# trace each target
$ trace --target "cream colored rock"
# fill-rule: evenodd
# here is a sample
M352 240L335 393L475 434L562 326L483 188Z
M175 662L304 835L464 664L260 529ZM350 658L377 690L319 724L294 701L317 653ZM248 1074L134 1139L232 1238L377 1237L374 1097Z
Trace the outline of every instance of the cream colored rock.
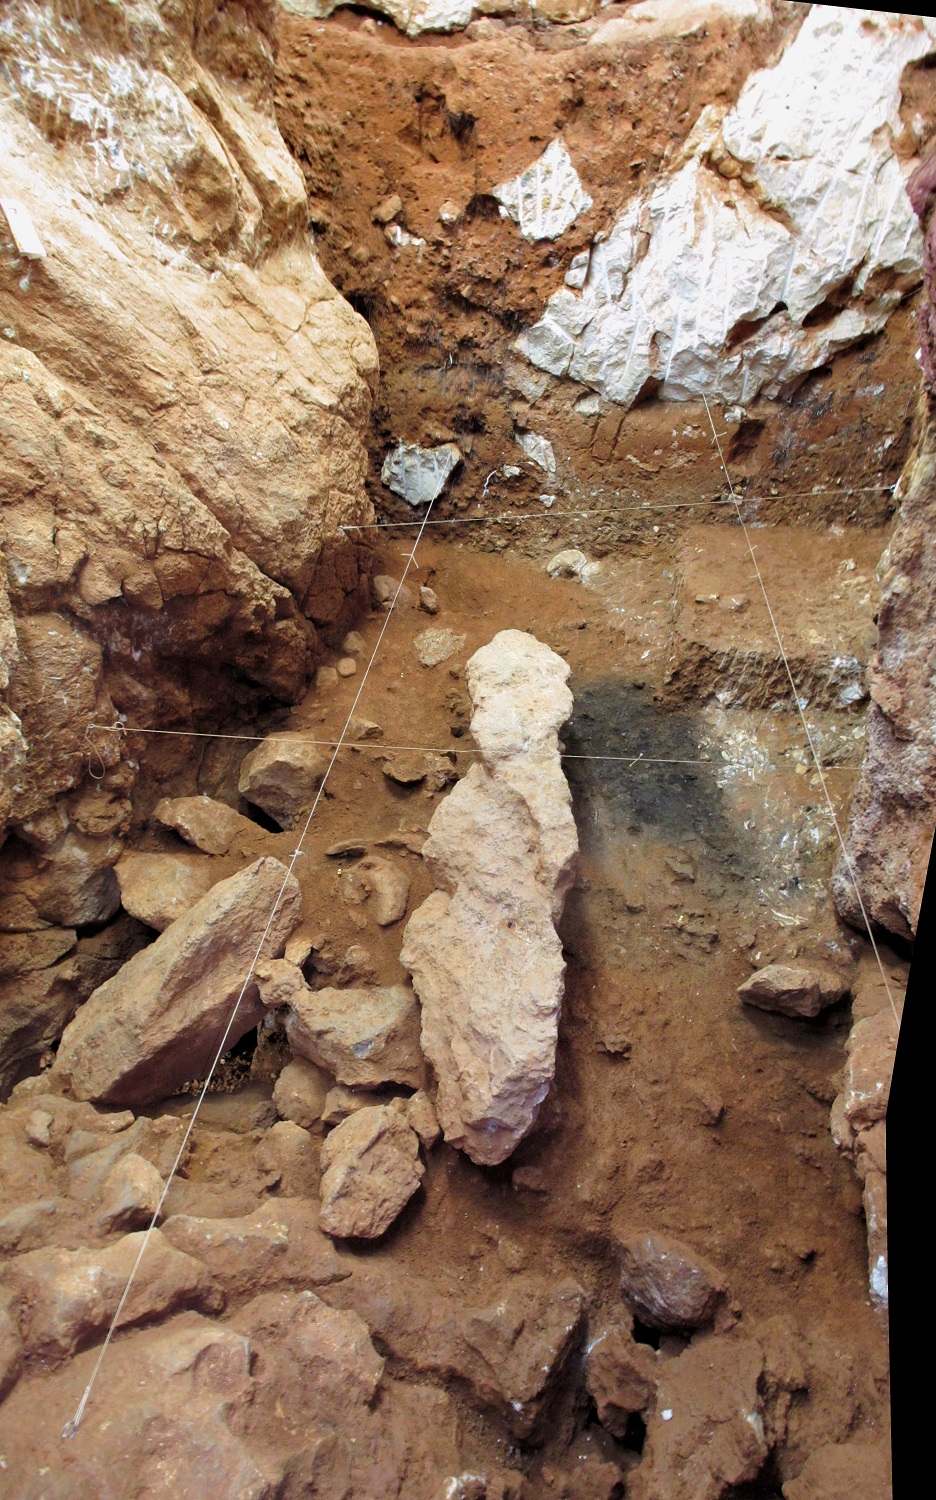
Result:
M174 1093L185 1082L203 1076L214 1055L240 995L240 1002L227 1040L232 1045L261 1019L263 1013L255 980L243 989L275 901L282 895L264 945L264 953L277 953L301 917L299 884L276 859L264 858L217 885L149 946L138 953L91 996L64 1032L55 1063L56 1074L69 1080L75 1098L144 1105Z
M339 876L339 890L343 900L353 905L368 903L369 911L379 926L388 926L400 920L405 914L409 898L410 882L408 875L401 867L379 856L367 856Z
M558 238L584 212L592 206L592 200L584 190L567 149L562 141L558 139L552 142L538 159L517 177L494 188L493 195L501 204L501 213L517 223L524 238L530 241Z
M361 1109L373 1107L381 1107L387 1102L380 1090L357 1089L336 1083L326 1096L322 1117L324 1125L337 1125Z
M419 1042L419 1011L413 992L404 985L383 988L331 989L310 990L293 1000L285 1028L293 1051L331 1073L341 1084L360 1088L394 1082L416 1087L423 1081L424 1069Z
M553 1077L565 964L555 926L573 877L577 840L569 789L561 768L557 732L572 710L567 663L527 633L508 629L470 658L465 675L474 707L471 729L482 756L436 810L423 853L438 887L406 925L401 960L410 971L422 1006L422 1047L438 1078L437 1109L446 1139L483 1164L502 1162L532 1128Z
M607 234L569 268L565 286L553 295L542 318L518 340L517 347L538 368L588 384L607 400L630 407L652 381L663 397L685 400L703 395L743 405L761 391L775 397L840 350L878 331L921 274L922 238L907 197L893 141L903 130L899 114L901 72L907 64L934 51L936 21L914 16L814 5L776 65L753 74L725 118L707 105L670 173L632 200ZM847 278L850 292L841 307L825 304ZM637 27L636 7L613 26Z
M321 1121L331 1080L328 1074L305 1058L299 1057L289 1062L280 1074L273 1091L273 1100L280 1116L306 1129L312 1128Z
M433 667L443 664L464 647L466 639L465 635L444 627L429 627L417 636L414 643L418 659L423 666Z
M373 8L391 19L399 30L412 37L424 32L447 31L462 29L469 23L477 8L473 0L376 0ZM353 0L279 0L280 6L289 13L316 18L326 18L343 5L353 4Z
M122 907L132 916L161 932L180 916L186 913L207 892L217 879L217 872L211 861L198 856L178 856L167 853L128 852L122 856L115 869Z
M349 1116L324 1140L321 1156L322 1167L320 1224L325 1233L338 1238L377 1238L387 1230L417 1189L426 1170L419 1156L419 1138L399 1112L382 1106L362 1109Z
M225 804L205 795L163 799L157 803L151 815L151 821L176 832L189 844L209 855L222 855L228 852L239 836L256 834L256 825Z
M318 748L309 742L309 736L296 732L283 732L272 736L246 756L241 766L237 789L246 800L261 808L284 829L290 829L311 806L326 769L327 764Z

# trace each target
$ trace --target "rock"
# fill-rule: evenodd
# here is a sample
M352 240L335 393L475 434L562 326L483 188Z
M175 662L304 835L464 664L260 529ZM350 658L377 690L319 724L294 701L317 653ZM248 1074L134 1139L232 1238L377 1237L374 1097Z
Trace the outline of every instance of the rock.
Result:
M315 678L315 688L317 693L327 692L338 685L339 678L336 669L330 666L324 665L317 668Z
M474 710L470 727L482 755L433 814L424 855L439 889L409 918L400 959L411 972L422 1007L422 1047L439 1080L437 1107L445 1138L482 1164L502 1162L532 1128L553 1076L564 966L555 926L573 877L577 840L569 790L561 769L557 731L571 711L567 663L530 635L509 629L473 655L465 672Z
M362 634L357 631L351 631L344 638L342 645L342 649L349 655L366 654L367 646L366 642Z
M263 1014L255 981L243 988L275 900L280 902L264 944L266 953L275 954L299 920L301 899L298 884L277 859L264 858L217 885L150 945L128 961L113 978L97 989L66 1029L55 1061L55 1074L68 1078L74 1097L113 1103L146 1104L175 1093L185 1082L203 1075L213 1058L239 996L241 1000L228 1039L230 1046L260 1021Z
M295 998L306 994L309 988L299 965L284 957L283 959L263 959L256 964L255 975L262 1005L273 1008L291 1004Z
M517 433L517 442L527 456L543 470L551 481L555 479L557 466L554 450L551 443L546 437L531 431Z
M379 1090L357 1089L342 1085L336 1085L327 1092L323 1110L322 1120L325 1125L337 1125L360 1109L383 1106L387 1102L385 1096Z
M339 889L343 899L352 904L359 904L369 900L369 909L378 925L388 926L401 919L405 914L409 896L410 882L408 875L397 865L377 855L363 859L350 870L341 872Z
M756 972L740 985L737 992L745 1003L763 1010L777 1012L794 1017L814 1018L825 1009L841 1000L847 992L848 985L840 976L781 964L772 964Z
M401 600L404 596L412 597L399 580L389 575L377 574L371 580L373 597L376 605L390 604L399 594Z
M263 1133L256 1150L256 1162L262 1172L266 1175L270 1185L286 1197L305 1197L314 1194L318 1180L318 1160L311 1136L307 1130L290 1120L278 1120Z
M101 1191L97 1221L100 1228L106 1232L114 1230L127 1231L146 1227L153 1219L161 1200L164 1184L159 1172L151 1162L131 1151L119 1158L106 1176Z
M448 31L466 28L475 10L474 0L409 0L379 0L374 9L392 20L400 31L413 38L423 32ZM350 4L352 0L279 0L284 9L296 14L318 18L327 17L342 5ZM383 203L397 201L395 195Z
M887 1197L886 1174L878 1170L867 1170L865 1177L862 1197L867 1230L869 1275L869 1288L872 1301L877 1307L886 1310L889 1302L889 1272L887 1226Z
M116 1311L144 1236L143 1232L127 1235L111 1247L92 1250L39 1249L17 1257L8 1267L9 1283L19 1310L25 1351L49 1361L63 1359L104 1333ZM124 1328L139 1322L163 1318L185 1307L216 1313L224 1306L223 1293L202 1264L172 1247L156 1229L151 1234L118 1326Z
M248 1216L216 1219L180 1214L168 1218L161 1228L165 1240L179 1251L205 1265L214 1282L231 1298L242 1298L262 1286L268 1289L286 1285L323 1287L347 1276L331 1242L319 1230L317 1209L308 1200L280 1197L262 1204Z
M891 537L880 564L881 596L877 619L878 641L867 670L870 696L864 759L850 806L845 855L839 856L831 887L837 908L849 923L865 932L861 903L868 918L903 939L911 939L916 932L936 820L936 710L932 689L932 622L936 614L936 419L931 398L922 397L918 408L914 447L897 486L902 501ZM920 314L932 317L931 304L924 301Z
M624 1439L632 1416L646 1414L652 1409L656 1393L659 1359L658 1353L648 1346L634 1342L631 1324L619 1324L607 1329L588 1346L585 1364L585 1387L595 1404L599 1421L606 1430L619 1439Z
M22 1366L22 1345L17 1324L6 1306L0 1305L0 1403L4 1399L19 1377Z
M419 1042L419 1011L412 991L403 985L380 988L319 989L294 999L286 1026L291 1049L333 1075L339 1083L351 1086L371 1086L394 1082L417 1088L423 1080L424 1068Z
M415 755L408 756L398 755L393 758L384 762L382 767L383 773L388 779L402 786L410 786L417 785L425 780L427 773L427 765L424 759Z
M353 657L348 656L339 660L337 664L337 670L339 677L348 678L355 675L357 670L357 664Z
M0 983L0 1097L5 1097L13 1086L27 1073L35 1070L45 1052L54 1046L75 1013L81 997L78 983L79 975L75 959L71 959Z
M397 193L383 199L373 211L372 217L375 222L382 225L386 225L399 216L403 210L403 201Z
M29 900L44 921L68 928L105 922L115 914L120 904L119 889L113 868L122 851L120 840L86 836L70 827L52 845L37 849L33 856L33 870L17 883L17 890Z
M430 615L434 615L438 613L440 607L437 595L433 589L424 585L420 587L419 596L419 600L420 608Z
M584 21L597 13L600 0L537 0L537 13L556 24L572 24Z
M546 571L550 577L581 578L588 561L586 556L578 549L566 549L553 556L546 565Z
M843 1096L844 1115L851 1129L857 1131L886 1118L899 1024L889 1006L855 1024L846 1042L846 1063Z
M889 1500L892 1495L890 1462L886 1446L882 1443L856 1438L844 1443L828 1444L811 1453L797 1477L786 1481L782 1488L783 1500Z
M225 855L243 835L256 836L256 825L223 803L204 795L164 799L157 802L150 816L151 821L176 832L189 844L209 855Z
M122 856L115 869L120 891L121 902L128 913L161 932L179 916L188 911L211 887L217 879L217 871L211 863L196 856L185 857L171 854L128 852Z
M442 664L457 652L461 651L466 641L466 636L446 628L430 627L417 636L414 642L418 659L423 666L432 667Z
M615 1233L621 1268L621 1287L624 1300L641 1321L656 1329L675 1330L700 1327L711 1322L725 1288L719 1273L690 1247L675 1239L659 1233L624 1229Z
M292 829L302 813L308 810L325 773L326 765L318 748L311 744L307 736L296 732L284 732L268 738L263 744L246 756L241 766L237 789L246 800L260 807L284 829Z
M758 1386L763 1374L763 1355L753 1340L706 1338L694 1342L677 1358L660 1361L656 1409L648 1424L641 1464L628 1481L628 1500L658 1500L720 1500L731 1488L755 1479L767 1457L763 1400Z
M425 448L415 444L406 444L401 439L385 458L381 472L382 482L414 508L434 501L442 492L452 472L461 461L462 455L455 443L447 443L435 448Z
M532 242L543 239L555 240L582 214L591 208L592 200L584 190L564 143L559 139L552 142L541 156L519 176L494 188L493 195L501 204L503 216L511 218L517 223L524 238Z
M750 74L732 110L706 106L669 172L632 198L603 239L592 243L582 290L563 286L550 298L544 315L515 345L536 367L589 385L606 400L629 408L653 380L664 399L714 398L744 407L760 391L773 398L837 351L882 329L908 282L919 280L923 241L904 192L894 138L899 132L900 76L907 63L932 51L936 28L899 15L863 29L863 13L844 9L813 9L774 65ZM850 277L845 305L814 325L807 319ZM620 21L639 33L632 11ZM847 150L851 170L838 171ZM607 39L603 26L591 40ZM709 21L697 6L697 22Z
M273 1100L279 1115L308 1130L322 1120L330 1080L327 1073L301 1056L290 1061L280 1074L273 1091Z
M419 1156L419 1138L399 1113L385 1106L358 1110L336 1127L323 1143L320 1224L325 1233L337 1238L377 1238L388 1229L419 1186L425 1170Z
M421 1143L428 1150L438 1141L441 1131L435 1111L429 1096L422 1090L417 1090L410 1098L397 1097L391 1101L390 1107L399 1111L419 1137Z
M311 1291L296 1293L267 1293L254 1299L239 1315L236 1323L253 1337L259 1333L283 1345L293 1354L305 1377L311 1384L326 1383L353 1407L366 1407L372 1402L383 1376L385 1362L374 1349L367 1326L355 1313L330 1307Z

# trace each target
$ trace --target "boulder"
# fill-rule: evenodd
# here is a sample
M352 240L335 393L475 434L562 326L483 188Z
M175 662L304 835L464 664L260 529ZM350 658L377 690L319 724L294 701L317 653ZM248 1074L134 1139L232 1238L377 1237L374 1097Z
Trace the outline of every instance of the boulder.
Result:
M422 1047L438 1078L437 1109L445 1137L480 1163L501 1163L532 1128L553 1077L565 964L555 926L572 880L578 844L569 789L561 768L557 732L572 710L567 663L527 633L508 629L472 656L465 672L474 710L471 729L482 756L435 810L423 853L438 888L413 915L405 930L401 961L410 970L422 1007Z
M162 798L155 806L150 816L151 821L178 833L185 841L206 854L218 856L226 854L242 835L256 836L256 825L222 802L205 795L176 798Z
M8 1278L19 1313L25 1351L51 1361L64 1358L103 1334L115 1314L144 1238L143 1232L126 1235L114 1245L101 1249L39 1249L15 1258L8 1267ZM166 1317L185 1307L216 1313L224 1306L224 1296L205 1266L171 1246L156 1229L151 1233L118 1325L122 1327Z
M294 1059L285 1066L279 1076L273 1090L273 1101L280 1116L306 1129L313 1127L321 1121L331 1079L324 1071L303 1057Z
M161 932L196 903L217 880L217 871L210 861L197 856L188 857L164 853L129 852L122 857L115 868L122 906L132 916Z
M718 1272L690 1247L667 1235L650 1231L634 1231L623 1229L615 1232L621 1270L621 1287L624 1300L641 1321L655 1329L674 1330L700 1327L712 1321L719 1301L725 1290L723 1281Z
M263 1012L255 980L247 981L275 901L280 902L264 940L264 955L275 956L301 917L301 899L298 884L279 861L265 857L211 889L196 905L94 992L65 1031L53 1068L57 1076L67 1078L75 1098L122 1104L148 1104L177 1092L184 1083L203 1075L213 1060L236 1004L238 1009L227 1039L231 1046L261 1019Z
M324 1142L321 1155L322 1168L320 1224L325 1233L337 1238L377 1238L387 1230L420 1185L425 1170L419 1156L419 1138L400 1113L385 1106L360 1109L337 1126Z
M841 1000L847 992L847 983L838 976L819 971L779 964L771 964L756 972L740 985L737 992L744 1003L768 1011L778 1012L791 1017L815 1018L825 1009Z
M292 1050L334 1076L340 1084L352 1086L372 1086L394 1082L418 1088L425 1074L419 1039L420 1028L419 1009L411 989L398 985L383 988L306 990L304 995L293 998L285 1028Z
M259 807L284 829L293 829L301 813L309 811L328 765L319 749L309 742L308 736L297 732L284 732L268 738L242 761L238 782L238 791L247 801Z

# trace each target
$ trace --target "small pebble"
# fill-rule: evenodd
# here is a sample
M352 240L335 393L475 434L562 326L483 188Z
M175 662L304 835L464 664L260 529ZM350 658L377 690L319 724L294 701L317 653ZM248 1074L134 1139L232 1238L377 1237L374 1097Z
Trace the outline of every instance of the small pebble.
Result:
M350 655L363 654L366 650L366 642L360 632L356 631L351 631L345 637L342 643L342 649Z
M357 665L355 661L352 657L343 657L337 664L337 672L339 676L346 678L353 676L357 670Z

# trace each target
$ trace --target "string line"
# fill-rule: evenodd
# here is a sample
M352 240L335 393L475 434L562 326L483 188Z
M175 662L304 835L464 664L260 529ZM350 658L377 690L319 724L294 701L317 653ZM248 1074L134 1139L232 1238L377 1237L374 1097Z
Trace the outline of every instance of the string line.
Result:
M840 847L843 859L847 869L895 1020L899 1023L898 1012L858 884L857 875L845 842L828 789L812 735L785 650L782 638L767 592L756 555L729 473L707 399L702 395L712 431L712 435L743 533L793 695L794 701L805 735Z

